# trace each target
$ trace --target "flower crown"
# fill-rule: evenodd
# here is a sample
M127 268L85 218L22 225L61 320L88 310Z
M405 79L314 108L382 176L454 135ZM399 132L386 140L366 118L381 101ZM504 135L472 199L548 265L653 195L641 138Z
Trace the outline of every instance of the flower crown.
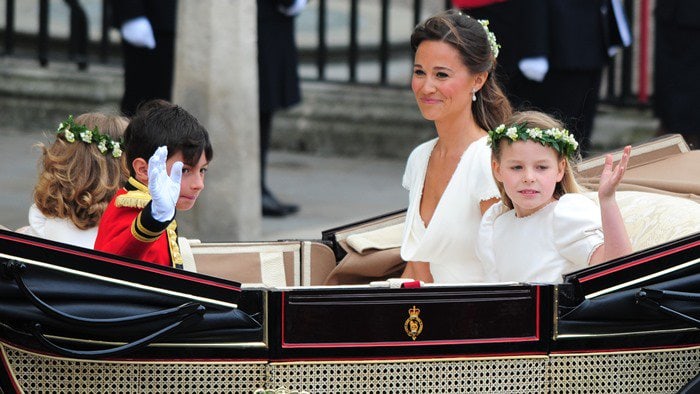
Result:
M484 20L476 19L482 26L487 36L488 41L492 52L495 58L497 58L499 54L499 50L501 47L501 45L497 43L496 37L494 33L489 30L488 26L490 22L488 20ZM462 11L458 11L458 14L466 17L467 18L471 18L471 16L467 14L462 13Z
M497 142L504 138L509 138L511 142L519 140L525 141L530 140L552 147L560 154L570 159L576 151L578 147L578 143L572 135L565 129L553 128L542 130L539 128L529 128L524 124L516 124L507 128L503 123L495 129L488 132L488 143L494 151L498 149Z
M494 33L490 31L488 27L490 21L486 20L476 20L481 24L485 31L493 54L496 59L499 54L499 52L501 45L497 43L496 37Z
M60 123L56 132L59 135L63 134L67 142L72 143L76 141L76 135L78 135L81 141L87 144L96 143L100 152L104 154L110 153L115 158L121 157L122 153L121 146L122 142L112 140L108 135L100 133L97 126L93 131L89 129L84 125L79 125L74 123L73 115L70 115L66 121Z

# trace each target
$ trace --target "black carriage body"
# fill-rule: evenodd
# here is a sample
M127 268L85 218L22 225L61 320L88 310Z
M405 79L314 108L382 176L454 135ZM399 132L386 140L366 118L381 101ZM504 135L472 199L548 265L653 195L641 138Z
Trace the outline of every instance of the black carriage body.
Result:
M343 387L364 392L421 391L444 386L444 376L456 376L453 390L497 391L520 385L527 392L555 392L574 387L585 388L591 381L574 377L602 356L611 367L609 388L639 380L639 376L621 377L615 368L623 361L640 368L652 353L658 358L640 373L675 374L666 388L678 387L700 371L700 331L692 324L640 304L638 294L642 289L682 291L698 287L696 277L700 275L700 233L565 277L563 285L515 283L398 288L361 286L332 286L241 289L238 283L204 275L167 268L0 230L1 288L0 332L2 391L21 391L34 377L25 364L38 363L43 374L57 364L60 371L70 370L80 382L85 365L100 365L104 372L119 367L117 375L136 374L140 378L82 383L106 391L199 391L203 386L215 391L251 392L257 388L293 388L316 392L336 392ZM71 316L96 320L82 325L47 313L26 298L14 276L23 275L24 283L42 302ZM129 344L171 323L189 319L185 324L128 353L98 353ZM193 303L188 312L171 314L166 318L111 325L103 321L173 309ZM673 301L668 305L690 316L699 317L698 307ZM659 372L659 360L665 357L667 370ZM690 364L676 369L677 358ZM166 379L162 386L147 382ZM24 266L17 275L17 263Z

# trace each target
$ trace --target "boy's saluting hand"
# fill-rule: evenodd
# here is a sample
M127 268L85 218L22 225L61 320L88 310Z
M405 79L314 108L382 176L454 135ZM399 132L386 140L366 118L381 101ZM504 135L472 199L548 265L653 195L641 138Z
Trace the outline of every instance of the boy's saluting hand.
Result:
M179 198L183 164L180 160L176 162L172 165L170 175L167 174L166 162L168 153L167 146L161 146L155 152L148 161L148 187L152 198L151 211L154 219L161 222L166 222L174 219L176 205Z

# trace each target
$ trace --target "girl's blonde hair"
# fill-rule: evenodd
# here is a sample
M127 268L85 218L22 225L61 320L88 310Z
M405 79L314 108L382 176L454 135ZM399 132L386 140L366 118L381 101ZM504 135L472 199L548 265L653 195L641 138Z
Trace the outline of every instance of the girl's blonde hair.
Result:
M103 154L95 143L84 143L78 140L71 142L66 140L65 133L56 134L56 140L49 148L42 144L37 145L42 149L42 156L39 162L39 178L34 190L34 201L39 210L47 217L70 219L76 227L83 230L97 226L108 204L118 190L126 181L128 174L124 156L116 158L109 154ZM90 129L97 127L100 133L105 134L115 141L120 140L128 124L127 117L97 113L86 113L75 118L75 123L84 125Z
M521 111L513 114L506 123L507 127L514 125L524 125L529 128L539 128L543 130L555 128L564 129L563 124L556 119L544 113L536 111ZM553 196L556 200L566 193L578 193L586 190L578 184L575 173L573 169L573 162L579 160L577 155L574 159L570 159L562 153L557 152L559 161L564 160L564 175L561 181L556 184ZM492 160L500 163L502 148L502 144L506 144L511 143L507 138L503 138L492 146ZM513 210L513 203L506 193L503 183L494 178L500 192L502 204ZM549 147L553 150L556 151L553 147Z

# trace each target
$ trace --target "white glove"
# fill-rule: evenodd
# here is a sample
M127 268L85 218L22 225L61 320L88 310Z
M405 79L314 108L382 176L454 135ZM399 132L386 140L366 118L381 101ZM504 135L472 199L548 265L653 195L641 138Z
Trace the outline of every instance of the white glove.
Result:
M520 60L518 65L520 70L524 76L531 80L538 82L542 82L547 74L549 67L548 61L546 57L542 56L543 57L525 58Z
M620 49L620 47L616 45L614 46L610 46L608 49L608 55L609 57L613 57L617 54Z
M168 176L166 166L167 155L168 151L166 146L160 146L148 161L148 188L152 199L151 208L151 212L154 219L160 222L166 222L172 220L175 214L176 203L179 197L183 163L179 161L175 162L172 166L170 176Z
M290 7L286 7L280 6L279 8L280 12L281 12L287 16L295 16L301 13L305 6L306 6L307 0L295 0L294 5L293 3Z
M145 16L134 18L123 23L121 27L121 32L122 38L130 44L137 47L142 47L150 49L155 49L156 44L152 27L149 21Z

